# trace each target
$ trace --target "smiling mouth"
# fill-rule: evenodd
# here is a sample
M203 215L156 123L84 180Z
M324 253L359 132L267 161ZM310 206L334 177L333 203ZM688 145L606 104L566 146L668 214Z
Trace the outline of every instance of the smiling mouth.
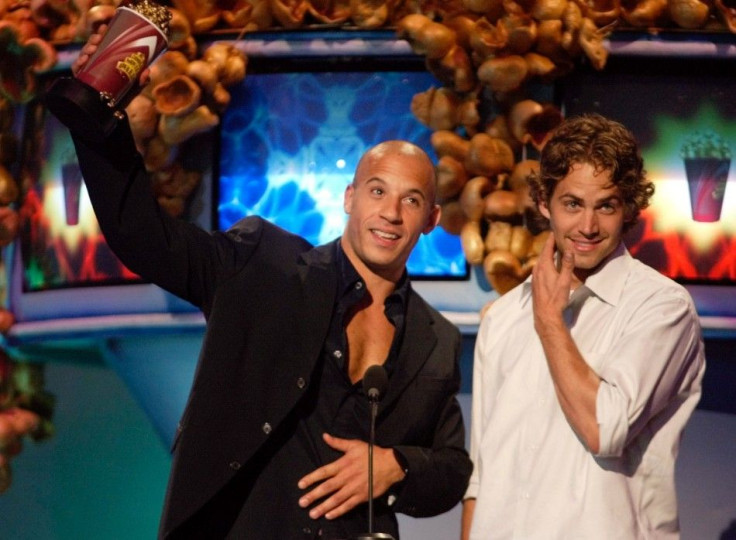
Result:
M595 241L587 240L577 240L571 239L574 249L579 252L587 252L595 250L599 245L602 241L602 239L594 240Z
M384 231L376 229L371 229L371 232L375 235L382 239L389 240L396 240L399 238L399 234L391 233Z

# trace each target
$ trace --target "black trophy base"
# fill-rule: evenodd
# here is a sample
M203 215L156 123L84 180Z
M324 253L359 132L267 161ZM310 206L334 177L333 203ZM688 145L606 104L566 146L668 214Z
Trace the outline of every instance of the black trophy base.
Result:
M394 540L394 537L386 533L382 533L366 533L351 537L351 540L376 540L380 539L387 540Z
M99 92L88 85L73 77L66 77L55 80L47 91L44 101L47 109L55 116L75 135L86 141L98 141L108 136L115 128L120 116L101 96Z

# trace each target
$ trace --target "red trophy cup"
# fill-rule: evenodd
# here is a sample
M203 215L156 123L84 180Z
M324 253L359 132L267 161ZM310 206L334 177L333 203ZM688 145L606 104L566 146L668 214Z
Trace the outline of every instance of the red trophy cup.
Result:
M123 118L123 109L137 93L139 75L167 48L169 25L171 14L168 9L149 0L133 0L122 5L117 9L97 50L75 77L60 78L52 84L45 98L46 108L76 135L93 140L109 135L119 119Z

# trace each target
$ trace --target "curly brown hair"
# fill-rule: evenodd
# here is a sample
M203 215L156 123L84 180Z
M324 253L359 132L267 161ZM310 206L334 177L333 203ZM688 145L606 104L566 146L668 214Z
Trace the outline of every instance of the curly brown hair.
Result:
M619 187L625 208L624 232L630 229L637 221L641 210L647 207L654 192L654 184L647 180L639 147L632 133L620 123L606 118L598 114L592 113L569 118L556 128L552 136L542 149L539 173L529 177L530 194L537 206L541 202L548 204L557 184L568 175L573 165L586 163L594 166L597 171L610 171L613 184Z

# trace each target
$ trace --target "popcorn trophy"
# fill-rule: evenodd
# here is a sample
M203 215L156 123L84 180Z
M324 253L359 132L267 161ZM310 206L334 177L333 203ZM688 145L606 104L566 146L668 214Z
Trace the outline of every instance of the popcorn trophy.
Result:
M138 81L140 74L168 47L169 22L172 15L167 8L148 0L131 0L118 7L98 48L75 77L60 78L51 85L45 99L46 106L72 133L88 140L100 139L110 134L120 119L124 118L123 110L138 91Z
M711 130L704 133L696 132L688 136L680 150L680 154L683 159L690 196L692 219L697 222L715 222L720 220L723 203L726 190L731 162L731 151L727 142L719 135Z

